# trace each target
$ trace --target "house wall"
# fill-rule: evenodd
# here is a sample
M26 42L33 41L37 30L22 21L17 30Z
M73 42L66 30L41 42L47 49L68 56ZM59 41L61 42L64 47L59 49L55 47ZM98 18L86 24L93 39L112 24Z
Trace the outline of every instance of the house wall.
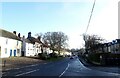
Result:
M113 46L115 46L115 53L119 53L120 51L119 43L117 43Z
M36 42L35 43L34 47L35 45L34 49L36 50L34 51L35 55L38 55L38 53L41 53L41 44Z
M41 47L39 46L36 48L35 55L39 55L37 54L42 53L41 51Z
M104 52L107 52L107 47L105 45L104 50Z
M43 53L47 53L48 54L52 53L52 49L51 51L49 47L43 47Z
M1 58L4 58L12 56L21 56L21 48L22 42L17 40L3 37L0 37L0 41L1 53Z
M111 52L111 47L109 45L108 50L108 52Z
M35 55L34 50L33 44L31 43L26 43L26 49L25 56L34 56Z

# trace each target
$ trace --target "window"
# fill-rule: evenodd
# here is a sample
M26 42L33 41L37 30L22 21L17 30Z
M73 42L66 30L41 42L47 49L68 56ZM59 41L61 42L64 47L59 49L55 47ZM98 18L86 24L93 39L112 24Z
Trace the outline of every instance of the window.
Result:
M8 39L6 39L6 44L8 44Z
M7 54L7 48L5 48L5 54Z
M20 57L20 49L17 49L17 53Z
M17 45L18 47L18 43L19 43L17 40Z
M38 50L37 51L38 53Z
M20 49L17 49L17 53L19 54L20 53Z

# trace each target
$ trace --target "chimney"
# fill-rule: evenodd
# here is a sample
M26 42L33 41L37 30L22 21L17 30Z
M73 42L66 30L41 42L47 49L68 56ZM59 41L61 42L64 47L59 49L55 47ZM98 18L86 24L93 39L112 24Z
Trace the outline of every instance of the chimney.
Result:
M13 32L16 36L16 31L14 31Z
M23 39L25 39L25 36L23 34Z
M31 32L28 33L28 38L32 37L31 36Z
M25 40L25 36L23 34L22 40Z
M39 36L38 35L38 40L41 41L41 37Z
M19 39L20 37L20 32L18 35Z

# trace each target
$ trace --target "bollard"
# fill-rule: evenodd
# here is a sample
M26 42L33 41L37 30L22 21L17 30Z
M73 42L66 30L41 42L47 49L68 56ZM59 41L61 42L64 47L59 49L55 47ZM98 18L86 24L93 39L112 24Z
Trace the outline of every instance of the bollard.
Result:
M4 66L5 68L6 61L5 59L4 62Z

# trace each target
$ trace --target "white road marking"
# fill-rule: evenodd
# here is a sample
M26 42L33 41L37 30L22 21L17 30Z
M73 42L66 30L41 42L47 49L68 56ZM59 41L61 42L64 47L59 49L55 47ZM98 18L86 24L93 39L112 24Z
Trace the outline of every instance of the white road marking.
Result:
M59 76L60 78L68 69L70 64L68 62L68 66L66 68Z
M34 72L39 71L39 69L35 70L23 73L22 73L14 76L19 76L28 74Z
M6 71L14 69L18 69L30 67L40 65L38 64L34 64L32 65L26 66L18 68L13 68L5 69Z

